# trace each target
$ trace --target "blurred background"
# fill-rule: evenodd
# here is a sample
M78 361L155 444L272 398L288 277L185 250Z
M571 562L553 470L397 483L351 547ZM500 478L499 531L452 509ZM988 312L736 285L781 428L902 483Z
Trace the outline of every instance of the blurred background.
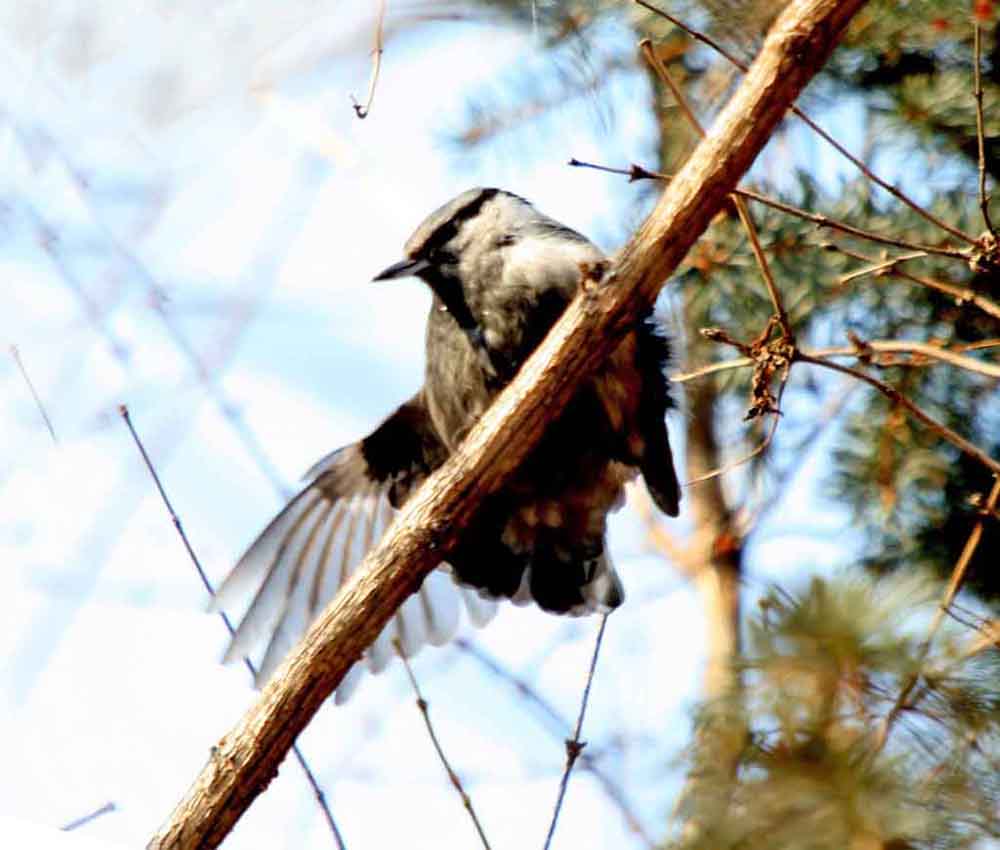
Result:
M567 165L568 159L675 172L696 142L692 129L636 44L646 36L707 124L739 80L731 64L640 4L620 2L402 2L374 3L48 3L0 1L0 318L3 451L0 455L0 739L7 764L0 780L0 814L56 828L111 801L115 807L79 833L120 847L144 845L255 694L244 669L219 665L227 639L117 410L126 404L198 556L217 582L321 455L366 433L421 383L427 293L417 281L370 284L429 210L473 184L506 187L613 252L655 203L659 184ZM990 640L970 655L967 643L990 633L1000 551L995 515L979 513L992 484L989 471L848 375L797 365L779 393L783 415L747 421L749 369L685 378L685 374L736 355L697 333L714 325L747 342L763 330L772 308L735 215L721 214L661 296L657 316L674 342L677 409L668 425L687 480L728 469L687 489L678 521L653 515L639 488L612 525L612 548L629 600L609 621L585 728L587 760L574 775L555 843L565 846L802 846L802 835L829 835L830 847L916 846L946 836L951 846L983 846L995 826L995 681ZM974 25L983 28L986 175L996 175L999 67L993 3L869 3L800 105L883 178L973 240L986 228L976 199L978 146L972 81ZM506 607L484 632L464 627L462 645L424 651L413 664L446 752L464 781L494 848L543 842L598 624ZM851 347L850 338L916 341L959 350L995 369L1000 295L993 266L930 255L904 268L945 288L899 278L897 266L851 277L894 252L761 205L752 209L799 342L811 349ZM403 671L395 664L341 708L326 705L300 740L348 846L470 847L478 839L435 756ZM870 181L799 122L788 121L756 164L746 184L795 204L918 245L969 247ZM857 360L840 360L874 372L995 459L1000 453L1000 413L995 376L899 355L892 361ZM290 759L226 841L226 847L336 847L299 768ZM781 3L680 0L668 10L749 60ZM933 651L921 641L952 567L978 520L984 525L963 592ZM901 728L876 748L869 737L911 678L920 683ZM944 814L903 786L920 769L931 799L947 778L954 802ZM958 676L946 700L923 676L932 661ZM367 101L376 40L385 47L367 118L359 118L350 100ZM861 748L869 755L867 774L845 772ZM921 693L936 707L924 718Z

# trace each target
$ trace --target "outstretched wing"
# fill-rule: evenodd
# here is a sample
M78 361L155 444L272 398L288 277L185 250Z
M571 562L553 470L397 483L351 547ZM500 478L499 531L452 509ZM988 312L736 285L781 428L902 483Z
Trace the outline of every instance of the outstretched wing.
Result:
M261 686L386 530L397 511L416 488L448 456L431 425L422 392L400 407L367 438L331 453L307 472L308 485L291 500L251 545L218 589L213 605L220 610L254 595L224 657L227 662L265 650L258 667L257 685ZM471 622L482 626L493 617L497 604L479 598L474 591L456 586L445 568L431 572L418 592L408 599L338 688L335 700L344 703L356 684L364 664L373 674L382 671L396 652L393 642L397 638L407 658L427 643L440 645L452 638L458 626L460 601L464 601Z

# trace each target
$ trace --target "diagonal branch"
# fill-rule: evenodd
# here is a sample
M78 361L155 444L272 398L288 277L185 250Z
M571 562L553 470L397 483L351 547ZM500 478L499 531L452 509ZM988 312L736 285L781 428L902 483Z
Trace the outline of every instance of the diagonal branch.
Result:
M158 850L209 850L219 845L255 798L266 788L296 738L396 610L419 585L471 521L481 501L502 486L540 438L547 422L559 413L586 375L593 373L656 298L664 282L704 230L763 147L792 102L827 59L852 15L864 4L863 0L793 0L775 23L760 54L716 122L662 196L654 211L624 248L606 278L587 273L581 291L540 346L447 463L414 494L377 547L311 627L247 713L212 751L205 767L148 847Z

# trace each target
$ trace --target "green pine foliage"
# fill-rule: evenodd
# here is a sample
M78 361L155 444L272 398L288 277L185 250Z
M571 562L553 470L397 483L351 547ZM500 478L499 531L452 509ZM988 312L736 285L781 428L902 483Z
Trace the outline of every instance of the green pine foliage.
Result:
M705 758L716 735L731 734L730 707L708 706L702 714L702 740L692 751L689 767L695 779L679 807L670 847L754 850L869 850L893 848L975 848L997 835L996 802L1000 788L1000 659L995 649L970 654L967 630L945 626L927 649L926 632L942 589L920 573L875 582L858 577L813 581L797 593L774 589L762 599L746 630L746 651L740 662L745 682L741 713L746 730L734 764ZM913 680L910 696L881 747L879 743L894 702Z

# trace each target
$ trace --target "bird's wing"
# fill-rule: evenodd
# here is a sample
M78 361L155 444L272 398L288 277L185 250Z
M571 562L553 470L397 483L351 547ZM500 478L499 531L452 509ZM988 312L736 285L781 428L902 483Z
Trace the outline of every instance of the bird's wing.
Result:
M380 538L405 500L447 456L431 424L421 393L400 407L367 438L342 448L321 460L307 474L308 485L280 512L250 546L218 589L213 606L220 611L254 594L224 658L227 663L266 648L258 667L257 684L262 687L286 654ZM356 683L363 665L378 674L396 653L393 641L398 639L406 657L412 656L425 644L441 645L452 637L458 628L460 601L464 601L471 622L482 626L494 616L496 603L478 598L474 591L458 587L444 569L437 569L426 578L420 590L403 605L337 689L336 702L344 702Z

